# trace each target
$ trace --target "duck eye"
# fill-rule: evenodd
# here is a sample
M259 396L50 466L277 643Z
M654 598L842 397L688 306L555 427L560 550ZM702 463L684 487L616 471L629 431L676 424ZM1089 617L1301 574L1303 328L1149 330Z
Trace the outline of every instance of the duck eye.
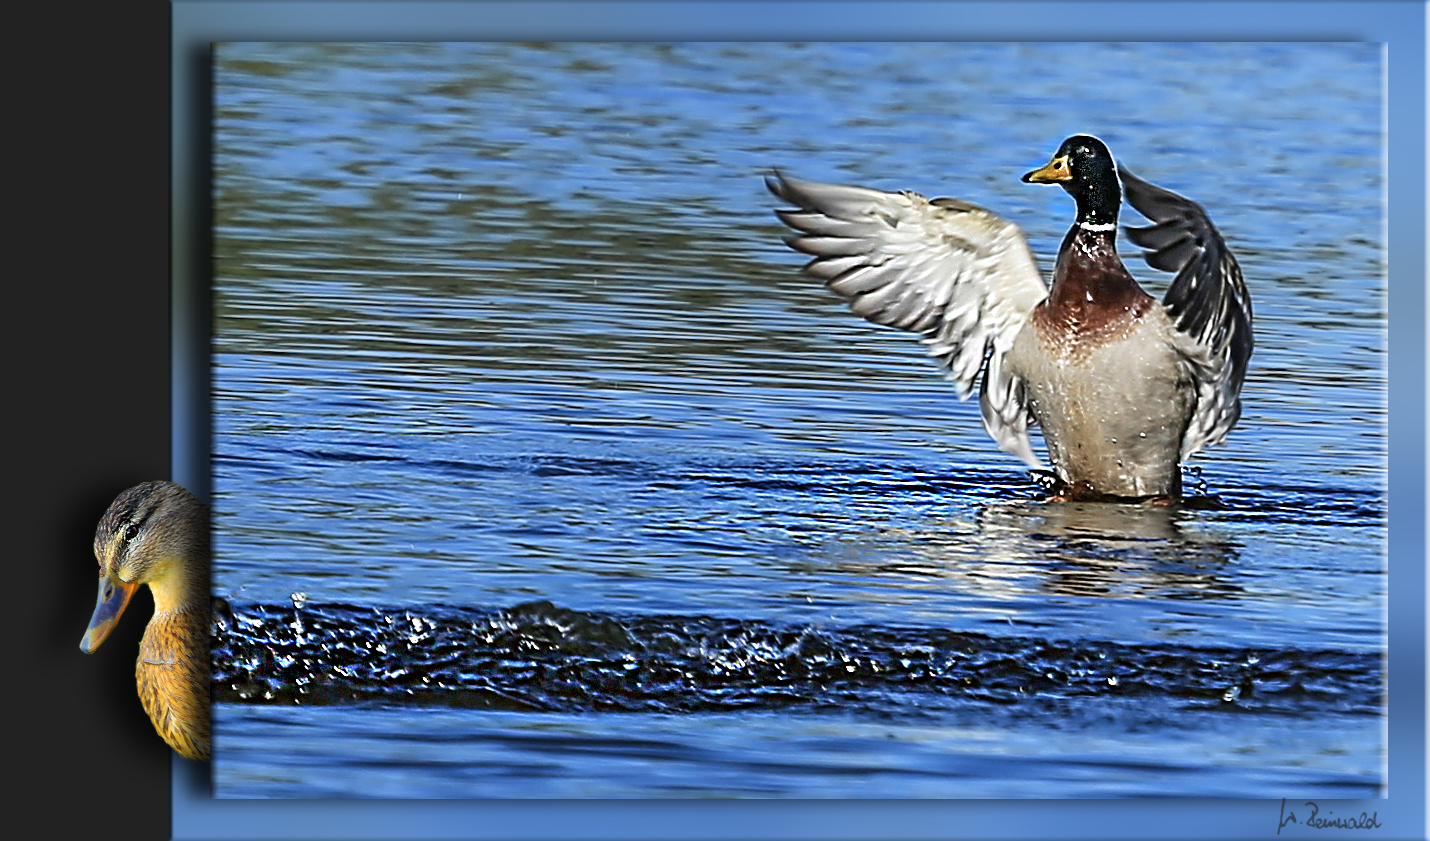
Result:
M138 533L139 529L136 524L131 524L125 529L124 536L125 540L132 540Z

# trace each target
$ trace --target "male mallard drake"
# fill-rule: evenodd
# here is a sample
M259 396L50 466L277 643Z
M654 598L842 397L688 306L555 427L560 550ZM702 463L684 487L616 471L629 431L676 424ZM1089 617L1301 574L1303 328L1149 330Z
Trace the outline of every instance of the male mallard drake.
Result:
M143 636L136 671L139 698L160 736L184 758L207 761L210 757L209 572L210 558L209 509L186 489L171 482L157 481L138 485L118 495L97 526L93 547L101 569L98 603L80 647L86 654L95 650L114 628L133 593L143 584L149 584L156 608Z
M1130 203L1155 224L1126 231L1152 267L1177 273L1161 305L1140 288L1116 254L1115 231L1121 199L1117 165L1101 140L1081 134L1067 139L1048 164L1023 176L1024 182L1061 184L1076 200L1077 219L1063 241L1049 291L1020 228L984 209L959 200L810 182L778 174L765 180L772 193L800 208L776 214L797 233L787 239L791 247L815 257L804 269L846 300L853 311L873 322L919 333L965 399L982 368L981 411L986 429L1002 449L1039 468L1028 438L1029 425L1040 426L1059 483L1058 498L1180 498L1180 463L1205 446L1221 442L1241 415L1239 393L1252 349L1252 308L1238 264L1200 205L1120 170Z

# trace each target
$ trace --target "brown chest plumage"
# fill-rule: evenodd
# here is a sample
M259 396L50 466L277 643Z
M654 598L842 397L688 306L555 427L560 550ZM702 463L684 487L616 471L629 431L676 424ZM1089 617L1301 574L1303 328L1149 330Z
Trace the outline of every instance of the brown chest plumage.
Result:
M1127 271L1117 254L1112 232L1090 231L1075 226L1066 237L1055 267L1052 288L1047 298L1034 309L1029 320L1050 349L1070 360L1082 357L1092 350L1126 337L1136 324L1158 302L1140 287Z
M139 697L157 732L178 753L188 759L206 761L210 758L210 688L208 654L208 621L198 610L155 617L151 621L142 640L136 670Z

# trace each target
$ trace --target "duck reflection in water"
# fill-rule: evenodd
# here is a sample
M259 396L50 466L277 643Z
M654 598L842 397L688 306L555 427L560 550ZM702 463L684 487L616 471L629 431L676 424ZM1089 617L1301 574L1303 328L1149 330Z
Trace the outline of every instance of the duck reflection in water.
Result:
M883 528L866 553L857 545L847 545L834 564L845 574L876 577L887 587L901 582L915 590L942 582L958 582L957 588L998 600L1038 595L1150 598L1213 599L1233 596L1242 590L1224 571L1238 559L1238 544L1180 525L1192 515L1174 506L1068 501L1054 506L1032 500L987 503L966 519L941 520L916 529Z

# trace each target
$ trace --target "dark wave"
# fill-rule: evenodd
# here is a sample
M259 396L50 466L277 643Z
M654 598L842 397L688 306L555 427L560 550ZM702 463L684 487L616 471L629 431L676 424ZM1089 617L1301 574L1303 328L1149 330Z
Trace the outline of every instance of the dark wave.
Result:
M486 476L495 473L548 478L574 476L633 480L647 487L666 489L697 489L714 494L724 491L812 494L831 492L850 497L866 495L882 499L924 500L1037 500L1046 497L1050 472L1001 469L931 470L921 463L831 459L814 462L746 462L736 459L683 460L676 463L643 462L617 458L539 454L501 456L480 461L417 458L391 448L375 448L367 444L316 449L272 447L256 441L246 442L244 455L217 452L214 461L252 468L252 452L265 449L284 462L393 462L454 477ZM1212 485L1199 467L1183 467L1187 496L1179 507L1162 513L1172 520L1201 518L1212 512L1221 521L1280 526L1291 516L1301 526L1385 528L1387 510L1384 489L1269 483Z
M1326 650L1148 645L964 633L925 628L783 626L756 621L680 615L621 615L568 610L540 600L504 610L446 607L394 610L343 605L234 605L216 599L213 639L215 701L232 703L339 704L365 701L535 711L719 712L741 710L831 709L887 715L940 713L988 706L1046 712L1050 705L1121 703L1307 716L1329 714L1380 715L1385 677L1380 654Z

